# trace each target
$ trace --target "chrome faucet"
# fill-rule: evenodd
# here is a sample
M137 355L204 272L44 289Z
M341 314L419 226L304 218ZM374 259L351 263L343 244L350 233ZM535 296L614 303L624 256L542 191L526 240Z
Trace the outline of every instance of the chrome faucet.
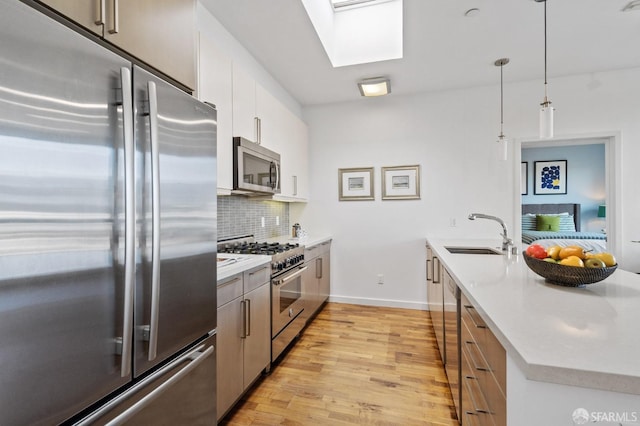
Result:
M477 218L493 220L497 222L502 226L503 230L502 237L503 237L502 246L501 248L503 252L508 252L510 246L513 246L513 240L508 237L508 233L506 225L504 221L498 217L484 214L480 213L473 213L468 216L468 220L474 220Z

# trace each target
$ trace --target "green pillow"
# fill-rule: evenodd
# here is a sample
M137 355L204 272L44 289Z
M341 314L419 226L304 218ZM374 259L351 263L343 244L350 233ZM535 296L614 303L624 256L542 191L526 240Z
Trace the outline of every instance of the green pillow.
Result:
M536 218L536 231L549 231L558 232L560 225L560 216L554 216L538 215Z

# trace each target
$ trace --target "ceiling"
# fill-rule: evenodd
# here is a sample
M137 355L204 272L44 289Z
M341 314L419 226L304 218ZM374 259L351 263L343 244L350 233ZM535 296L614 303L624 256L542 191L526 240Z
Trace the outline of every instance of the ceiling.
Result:
M336 68L332 67L307 15L301 0L199 0L229 32L244 46L302 106L354 100L360 97L356 82L363 78L386 76L391 77L392 95L457 89L499 83L499 69L493 64L498 58L507 57L511 60L503 69L505 83L539 79L542 87L544 71L544 4L529 0L404 0L404 55L402 59ZM549 89L552 94L554 77L634 67L640 67L640 10L621 12L629 0L548 0L547 8ZM465 11L476 7L480 10L476 17L465 17Z

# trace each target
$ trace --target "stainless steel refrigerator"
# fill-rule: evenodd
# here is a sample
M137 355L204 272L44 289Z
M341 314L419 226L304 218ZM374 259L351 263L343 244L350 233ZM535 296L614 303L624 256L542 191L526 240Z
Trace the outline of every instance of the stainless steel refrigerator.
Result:
M216 109L198 101L104 47L27 5L14 0L0 0L0 425L104 424L177 425L215 424L216 232Z

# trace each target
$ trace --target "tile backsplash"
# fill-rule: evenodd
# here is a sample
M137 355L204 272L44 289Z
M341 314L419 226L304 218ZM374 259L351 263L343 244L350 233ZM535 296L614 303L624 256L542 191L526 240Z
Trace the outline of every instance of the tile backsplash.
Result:
M246 196L219 196L217 200L218 206L218 239L226 238L240 235L253 234L258 241L269 238L290 234L289 203L266 200L258 200L247 197ZM260 226L264 217L265 227ZM279 217L279 225L275 224Z

